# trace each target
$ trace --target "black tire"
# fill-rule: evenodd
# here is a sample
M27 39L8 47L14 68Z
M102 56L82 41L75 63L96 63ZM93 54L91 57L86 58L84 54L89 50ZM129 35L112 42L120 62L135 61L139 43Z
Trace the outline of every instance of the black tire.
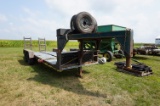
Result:
M138 54L137 50L134 48L133 51L133 56L134 58L136 54Z
M29 56L28 52L24 51L23 52L24 56L24 60L27 64L28 62Z
M92 33L96 33L97 31L97 27L98 29L97 25L98 27L96 20L94 17L93 18L95 22L94 22L95 24L96 22L95 27L92 32Z
M72 25L74 26L75 30L81 33L91 33L95 31L96 31L97 27L97 22L96 21L89 13L85 12L81 12L75 16L72 17L74 18L70 20L73 21L70 23L74 23ZM71 29L73 29L72 26Z
M143 55L143 52L141 51L138 53L141 55Z
M34 58L30 58L29 60L28 58L28 64L30 65L34 65L35 63L35 59Z
M76 30L75 25L75 19L76 15L73 15L70 22L70 27L72 32Z
M35 58L29 58L29 53L28 52L24 52L24 60L27 64L31 65L35 64Z
M107 62L108 62L112 61L113 57L113 53L111 51L107 51L104 55L105 58L106 56Z
M155 52L153 52L153 55L156 55L154 56L159 55Z

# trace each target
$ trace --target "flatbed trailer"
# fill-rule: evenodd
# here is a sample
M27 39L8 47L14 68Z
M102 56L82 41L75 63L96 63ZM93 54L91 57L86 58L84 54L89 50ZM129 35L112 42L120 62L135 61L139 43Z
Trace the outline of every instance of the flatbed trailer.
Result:
M92 65L94 64L98 64L98 54L101 40L103 39L110 38L115 38L120 44L122 49L123 49L125 57L126 57L126 61L123 69L132 69L131 62L131 58L133 55L133 32L131 29L127 29L122 31L102 32L94 33L80 34L76 34L72 33L70 29L58 29L57 32L57 49L52 52L40 51L42 52L35 52L31 50L27 49L25 49L23 50L25 61L29 63L30 64L34 64L35 61L37 61L41 63L46 63L57 70L57 71L61 71L70 69L77 68L79 72L78 74L81 78L82 74L82 66ZM68 41L70 41L71 40L78 40L79 42L79 50L77 51L62 52ZM95 48L91 50L84 50L83 45L84 42L88 40L90 40L94 41L95 45Z

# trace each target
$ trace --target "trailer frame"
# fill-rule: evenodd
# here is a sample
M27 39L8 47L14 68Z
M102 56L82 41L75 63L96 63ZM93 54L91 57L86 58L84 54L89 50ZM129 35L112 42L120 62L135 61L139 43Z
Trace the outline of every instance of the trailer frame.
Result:
M98 54L101 40L103 39L110 38L114 38L121 44L121 48L122 48L126 57L126 68L131 68L131 58L133 55L133 30L129 29L122 31L102 32L95 33L79 34L72 33L70 29L57 29L57 49L52 52L43 51L41 52L34 52L33 50L25 49L23 51L25 60L30 64L34 64L36 60L37 61L41 63L46 63L57 70L57 71L61 71L70 69L74 68L78 68L79 73L78 74L81 78L82 74L82 66L92 65L94 64L98 64ZM64 46L65 48L67 42L71 40L77 40L80 42L79 45L79 51L77 51L63 52ZM93 50L84 50L83 46L83 42L86 40L91 40L95 41L95 49Z

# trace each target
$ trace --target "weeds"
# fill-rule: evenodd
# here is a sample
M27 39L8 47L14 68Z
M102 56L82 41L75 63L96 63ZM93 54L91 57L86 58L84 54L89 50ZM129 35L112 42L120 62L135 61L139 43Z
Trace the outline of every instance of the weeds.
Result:
M76 72L76 69L65 71L60 73L55 71L51 68L41 64L37 64L33 66L27 65L23 60L23 56L22 52L23 48L8 48L2 47L4 48L0 48L0 55L1 53L0 62L0 105L3 106L10 105L29 106L38 105L42 106L43 105L52 106L56 105L57 106L85 106L89 105L94 106L111 106L109 105L116 106L157 106L160 102L160 65L158 64L160 57L154 56L150 56L136 55L136 59L152 67L154 74L150 76L142 77L138 77L128 74L122 73L115 70L114 62L119 61L123 61L126 59L115 59L111 62L107 63L103 65L96 65L85 67L83 67L84 72L83 75L83 79L78 78L74 76ZM51 49L52 47L47 48Z

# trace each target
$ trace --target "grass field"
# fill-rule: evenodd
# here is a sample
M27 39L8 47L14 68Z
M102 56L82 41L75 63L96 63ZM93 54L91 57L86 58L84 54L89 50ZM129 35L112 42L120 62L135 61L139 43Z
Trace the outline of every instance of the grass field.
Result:
M0 50L0 106L61 106L156 106L160 105L160 64L159 66L160 57L154 56L148 56L138 55L134 58L152 67L154 74L150 76L142 77L138 77L116 71L116 67L114 66L114 62L119 61L124 61L124 59L115 59L111 62L103 65L96 65L85 67L83 67L84 71L82 79L75 77L76 69L66 71L59 73L51 68L41 64L37 64L33 66L27 65L23 60L23 54L22 52L23 48L11 47L1 47ZM51 51L51 47L47 49Z
M23 47L24 45L24 41L22 40L0 40L0 47ZM51 41L47 40L46 43L47 46L57 47L57 41ZM67 45L70 46L77 46L78 44L78 42L76 41L71 41L73 42L68 42ZM38 40L32 40L32 46L34 47L38 47Z
M24 45L24 41L22 40L0 40L0 47L23 47ZM50 46L54 47L52 46L57 47L57 42L55 41L51 41L47 40L46 42L47 46L48 46L52 47ZM76 41L72 42L68 42L67 45L70 46L77 46L78 44L78 42ZM38 47L38 40L32 40L32 43L33 47ZM135 43L134 46L135 48L139 47L145 43ZM149 43L152 44L154 43Z

